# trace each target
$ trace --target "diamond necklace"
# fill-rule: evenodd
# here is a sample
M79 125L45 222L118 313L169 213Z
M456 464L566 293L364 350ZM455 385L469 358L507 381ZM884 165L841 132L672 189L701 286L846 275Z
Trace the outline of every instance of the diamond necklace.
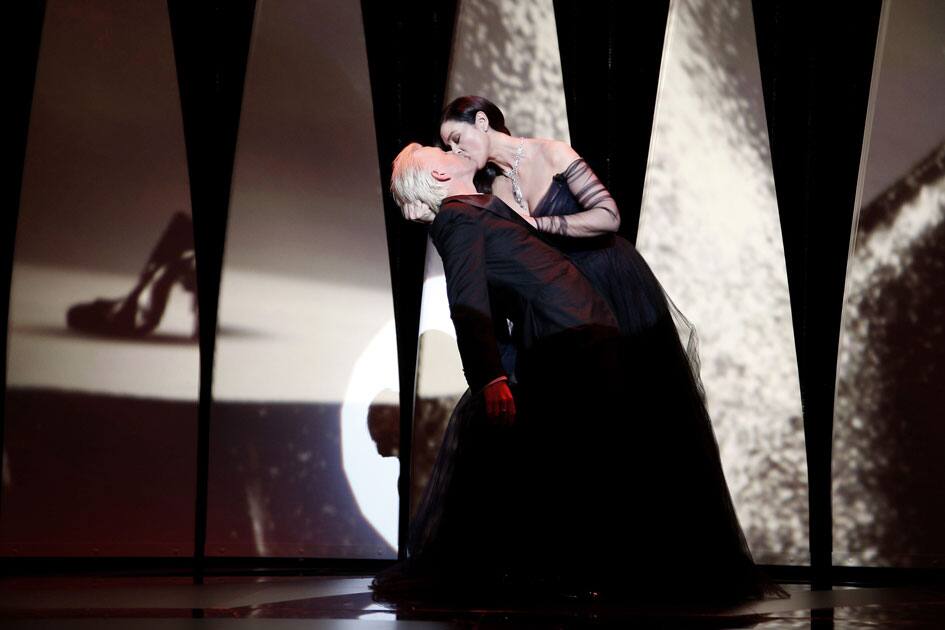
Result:
M523 136L519 145L514 154L510 170L504 170L503 175L507 177L511 182L514 199L523 210L528 214L528 207L524 197L518 176L518 171L520 162L524 154L525 143L525 139Z

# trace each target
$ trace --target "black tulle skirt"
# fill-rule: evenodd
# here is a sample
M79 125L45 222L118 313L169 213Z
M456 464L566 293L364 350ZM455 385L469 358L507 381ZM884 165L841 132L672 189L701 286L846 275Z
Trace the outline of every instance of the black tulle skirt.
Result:
M611 304L620 325L620 336L570 336L522 352L515 396L519 413L513 426L493 425L485 416L481 397L466 393L453 410L428 486L410 526L406 559L377 575L372 586L380 599L550 599L596 593L608 599L683 601L724 603L784 594L755 568L731 501L698 374L698 353L694 329L670 302L644 260L628 242L618 238L614 246L571 252L572 259Z

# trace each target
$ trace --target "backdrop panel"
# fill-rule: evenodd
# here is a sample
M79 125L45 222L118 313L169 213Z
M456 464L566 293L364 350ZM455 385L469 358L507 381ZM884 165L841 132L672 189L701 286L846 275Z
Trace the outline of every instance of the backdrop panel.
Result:
M221 291L211 425L207 555L390 558L396 554L398 505L397 478L398 377L390 275L364 35L358 3L296 1L258 4L247 71L235 163Z
M701 346L702 377L728 483L739 518L756 561L771 563L808 563L807 479L800 395L785 264L772 171L751 5L748 0L674 0L670 7L637 244L674 301L697 328Z
M945 460L941 455L945 439L942 411L945 406L945 327L945 107L945 53L941 44L945 26L945 6L933 0L885 2L871 88L870 105L860 171L858 206L846 283L838 362L837 390L834 411L833 473L834 561L838 564L880 566L940 566L945 556L945 503L941 499L941 482L945 477Z
M195 448L198 379L193 242L183 129L167 10L161 2L131 5L118 0L56 1L47 3L24 168L12 284L8 350L0 553L12 555L143 556L191 555L193 547Z

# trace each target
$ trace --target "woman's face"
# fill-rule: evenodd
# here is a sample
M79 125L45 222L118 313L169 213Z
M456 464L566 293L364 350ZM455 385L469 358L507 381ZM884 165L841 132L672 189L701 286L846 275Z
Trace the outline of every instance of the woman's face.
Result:
M489 160L489 139L486 131L488 127L487 122L475 125L461 121L447 120L442 123L440 129L440 137L445 146L449 147L451 151L474 162L477 169L482 169Z

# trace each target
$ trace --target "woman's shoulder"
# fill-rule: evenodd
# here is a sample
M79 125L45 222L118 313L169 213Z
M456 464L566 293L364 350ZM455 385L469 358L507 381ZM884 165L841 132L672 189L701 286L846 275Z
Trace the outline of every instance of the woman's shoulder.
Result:
M535 138L541 156L554 173L562 173L576 160L580 159L580 155L568 144L562 141L551 139Z

